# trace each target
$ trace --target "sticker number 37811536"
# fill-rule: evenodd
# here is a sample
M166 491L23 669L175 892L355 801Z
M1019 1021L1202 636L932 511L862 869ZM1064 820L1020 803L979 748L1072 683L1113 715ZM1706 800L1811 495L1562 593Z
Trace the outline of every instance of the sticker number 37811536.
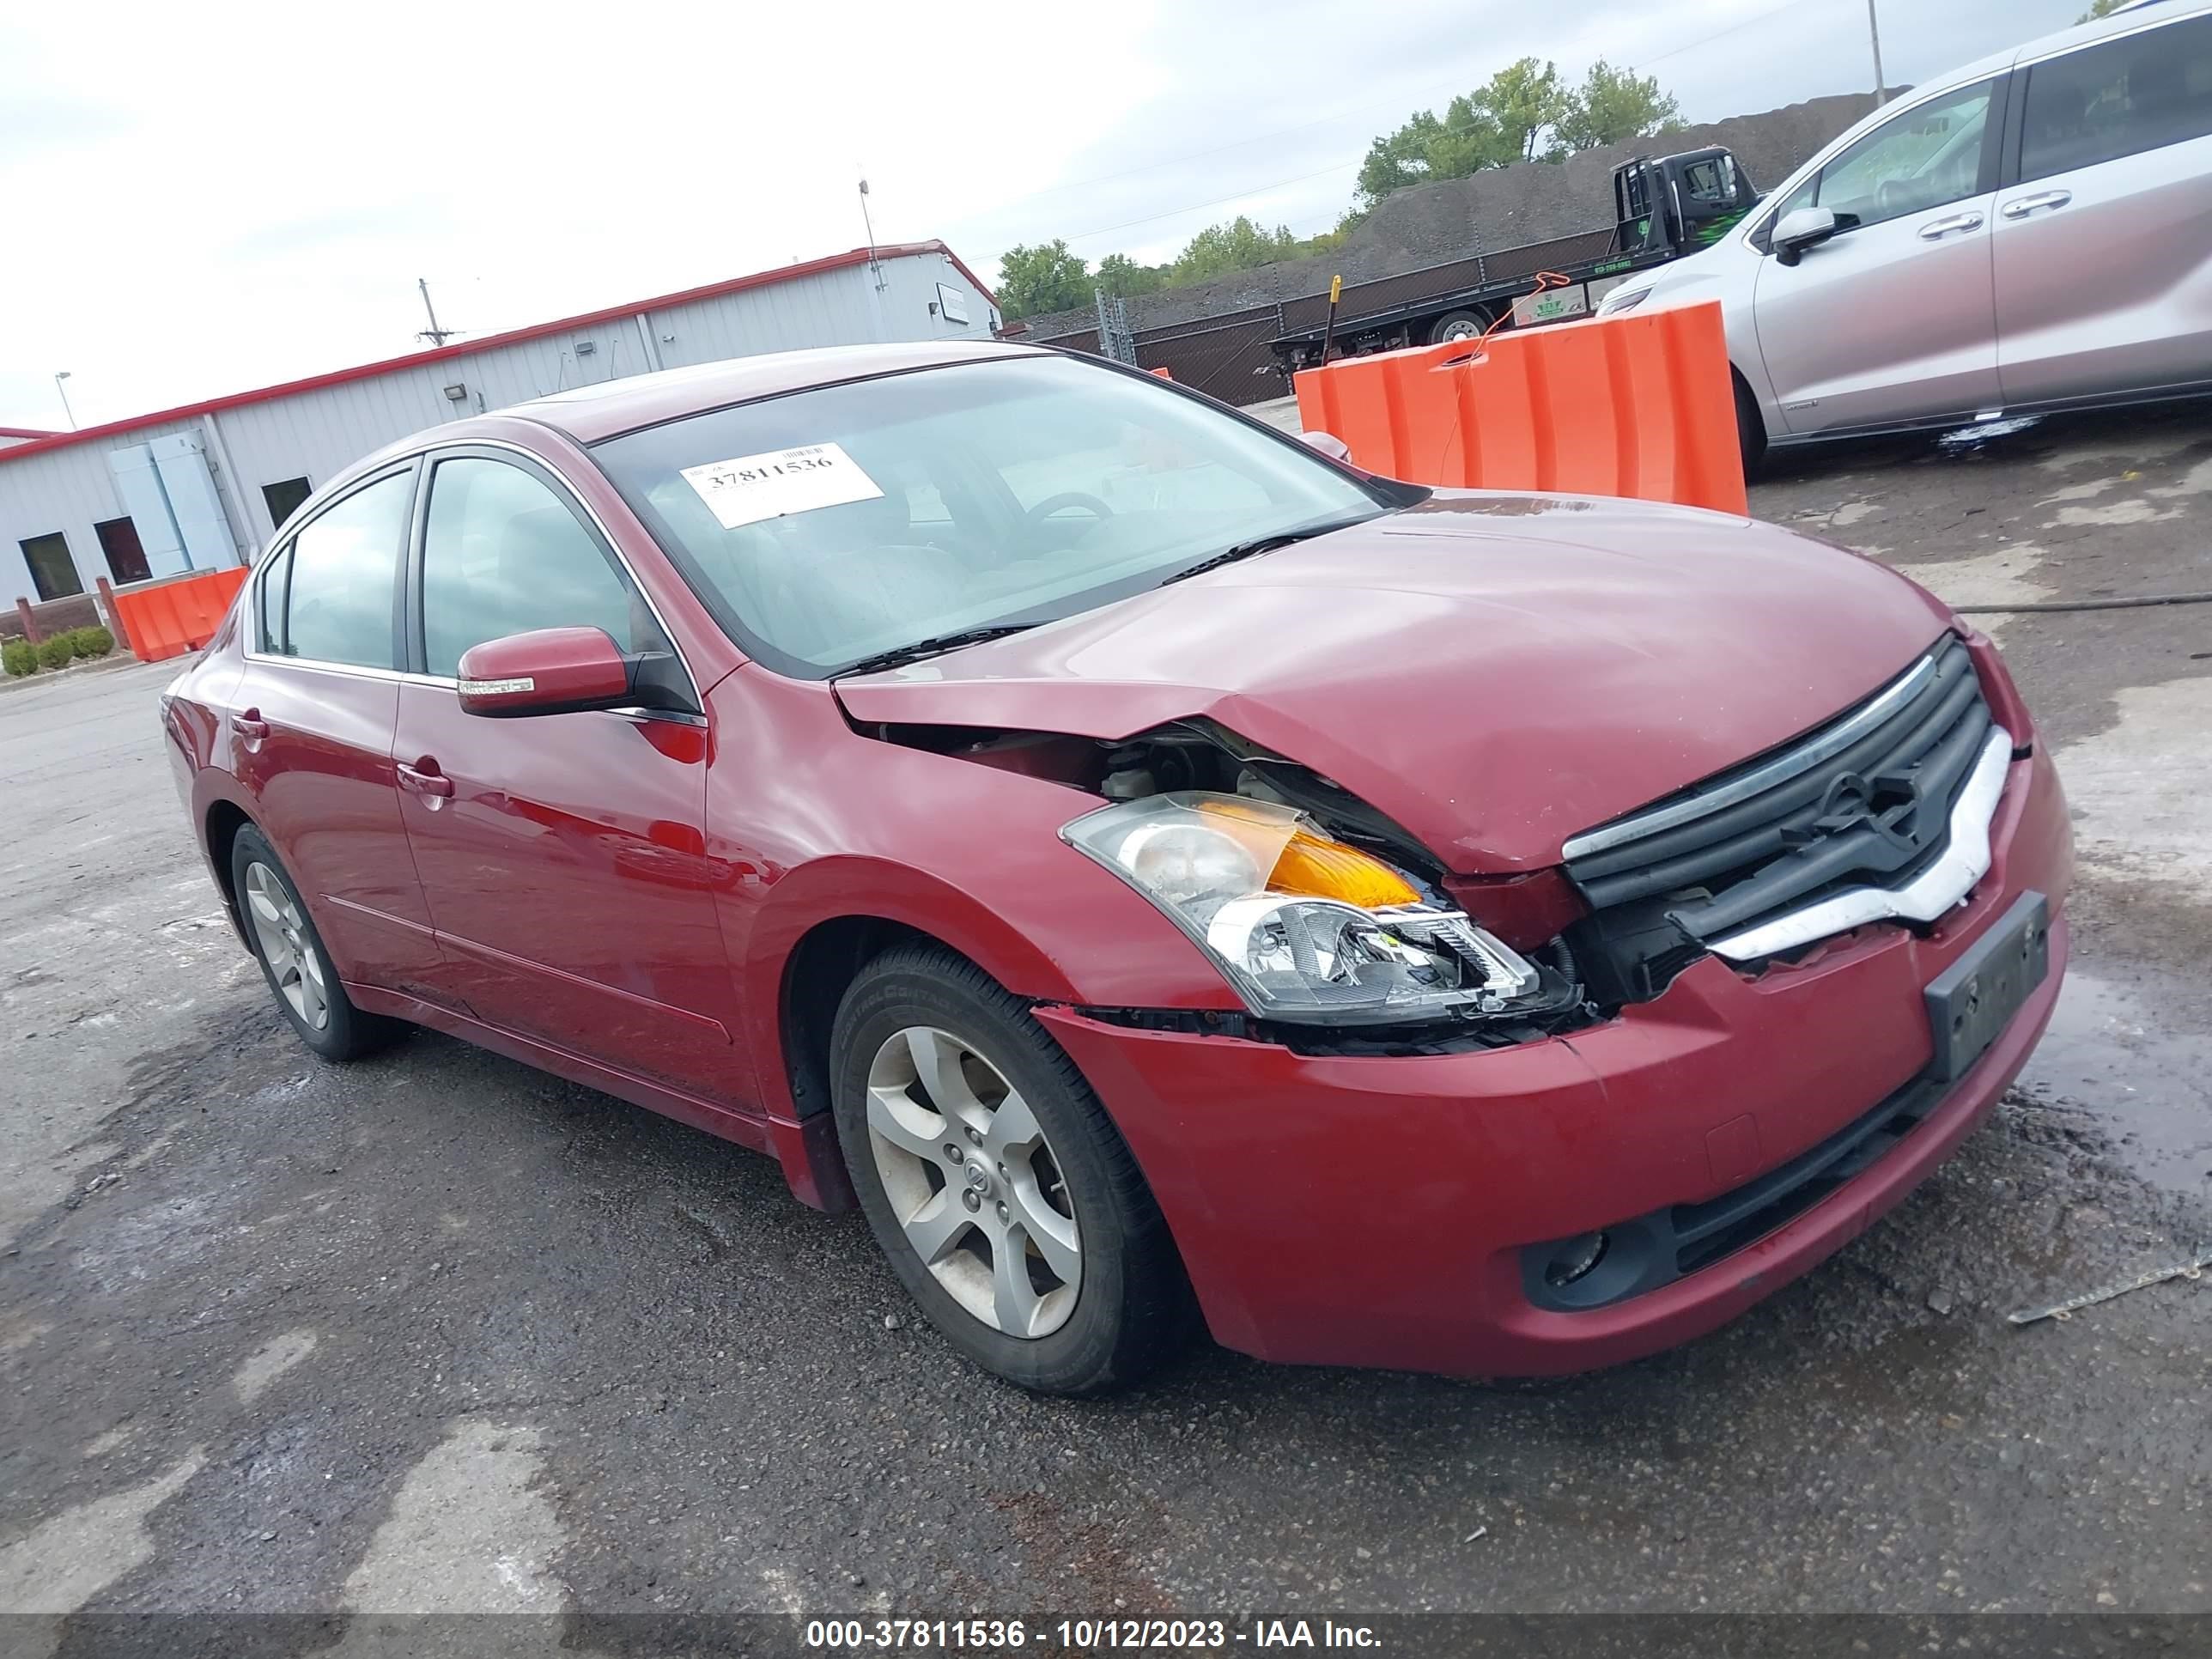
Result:
M682 469L681 475L725 528L734 528L788 514L883 496L884 492L837 443L828 442L749 455Z

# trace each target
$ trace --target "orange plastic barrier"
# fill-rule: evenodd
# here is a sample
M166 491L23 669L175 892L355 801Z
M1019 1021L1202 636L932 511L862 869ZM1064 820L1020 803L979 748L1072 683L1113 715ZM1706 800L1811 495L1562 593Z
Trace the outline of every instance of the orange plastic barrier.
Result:
M171 658L203 647L213 637L248 572L242 567L196 572L114 591L113 602L134 654L142 661L151 662Z
M1355 465L1388 477L1430 485L1618 495L1677 502L1741 514L1748 511L1721 307L1712 302L1498 333L1480 346L1471 340L1346 359L1297 374L1295 386L1303 428L1332 433L1348 444Z

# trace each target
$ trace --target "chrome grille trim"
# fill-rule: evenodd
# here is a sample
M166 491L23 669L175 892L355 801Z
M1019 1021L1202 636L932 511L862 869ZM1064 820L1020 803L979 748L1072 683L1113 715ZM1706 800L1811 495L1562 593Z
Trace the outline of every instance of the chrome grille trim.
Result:
M1571 860L1628 843L1698 819L1749 799L1828 761L1879 726L1924 686L1934 674L1946 639L1853 713L1796 746L1712 789L1664 806L1650 809L1579 834L1565 843L1564 856Z
M1710 951L1735 963L1753 961L1881 920L1931 922L1966 898L1993 862L1990 831L2013 757L2014 738L2002 726L1993 726L1951 811L1945 848L1936 862L1899 889L1852 888L1709 943Z

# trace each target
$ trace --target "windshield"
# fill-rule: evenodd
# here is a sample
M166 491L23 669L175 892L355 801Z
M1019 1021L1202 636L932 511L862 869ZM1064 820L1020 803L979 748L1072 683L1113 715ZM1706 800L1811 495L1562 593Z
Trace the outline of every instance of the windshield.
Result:
M1348 523L1386 511L1378 497L1314 455L1168 387L1059 356L977 362L801 392L665 423L594 445L596 460L738 642L768 667L817 678L923 641L988 627L1057 619L1153 586L1194 564L1249 542Z

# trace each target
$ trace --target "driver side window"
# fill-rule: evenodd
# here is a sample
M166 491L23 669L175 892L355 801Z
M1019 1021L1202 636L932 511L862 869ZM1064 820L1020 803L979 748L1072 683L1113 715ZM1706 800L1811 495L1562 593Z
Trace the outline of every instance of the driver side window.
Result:
M453 677L463 653L477 643L538 629L574 626L600 627L626 654L668 649L649 611L593 535L551 489L531 474L503 461L466 456L435 464L423 542L422 592L426 668L433 676Z
M1775 223L1800 208L1827 207L1847 230L1945 206L1978 193L1996 82L1987 81L1912 109L1878 127L1838 155L1790 196L1769 222Z

